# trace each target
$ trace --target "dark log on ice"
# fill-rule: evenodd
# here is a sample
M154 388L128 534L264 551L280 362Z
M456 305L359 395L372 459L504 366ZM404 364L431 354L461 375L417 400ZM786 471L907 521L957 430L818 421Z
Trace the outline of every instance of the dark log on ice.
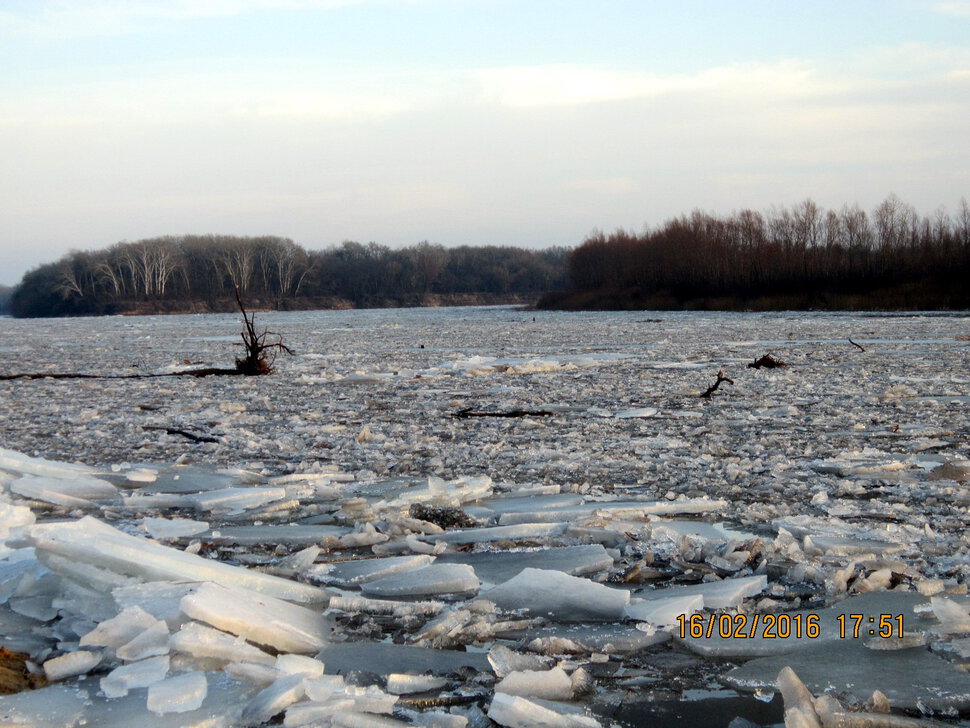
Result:
M221 441L217 438L205 435L199 435L183 429L177 428L173 428L162 426L143 426L142 430L163 431L171 435L179 435L197 443L217 443Z
M850 344L851 344L858 348L861 352L865 352L866 350L864 347L859 344L855 342L850 338L848 340Z
M779 368L788 366L789 363L776 359L769 353L764 355L761 357L748 364L748 368L753 368L757 369L764 368Z
M554 412L543 410L525 410L497 411L493 412L487 411L475 411L471 408L466 408L452 414L452 417L457 418L488 417L510 418L525 417L540 417L553 416Z
M705 392L700 395L701 398L710 398L713 392L717 390L722 382L726 382L732 385L734 384L733 380L724 376L723 370L718 370L716 377L716 381Z

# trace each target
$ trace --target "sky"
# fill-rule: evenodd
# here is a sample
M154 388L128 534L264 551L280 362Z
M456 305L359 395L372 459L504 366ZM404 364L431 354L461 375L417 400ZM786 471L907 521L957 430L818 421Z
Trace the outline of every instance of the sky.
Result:
M28 269L74 250L100 249L120 241L179 234L280 235L313 250L353 240L397 247L427 241L444 245L574 246L595 230L640 230L696 209L724 215L745 208L763 211L812 199L825 209L857 204L870 211L891 193L928 215L942 205L954 212L970 189L970 0L137 0L0 0L0 284L15 284Z

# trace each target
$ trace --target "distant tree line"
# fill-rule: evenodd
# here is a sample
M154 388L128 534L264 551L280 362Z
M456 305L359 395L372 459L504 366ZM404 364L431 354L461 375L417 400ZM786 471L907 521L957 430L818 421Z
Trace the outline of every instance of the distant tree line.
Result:
M12 287L0 284L0 316L9 313L9 304L13 291Z
M288 309L425 305L429 303L489 303L514 300L518 295L533 299L565 283L567 249L528 250L512 247L445 247L425 242L398 250L372 243L347 242L321 251L309 251L285 237L186 236L122 242L103 250L70 252L59 260L30 270L11 294L9 306L13 315L24 317L102 314L233 310L236 288L251 307Z
M569 290L544 296L539 305L550 308L649 309L970 309L970 207L964 198L953 216L942 207L926 217L892 194L869 214L855 205L826 211L809 199L791 208L777 206L764 214L747 209L724 217L697 211L670 220L655 229L638 234L619 230L609 235L594 233L568 255Z

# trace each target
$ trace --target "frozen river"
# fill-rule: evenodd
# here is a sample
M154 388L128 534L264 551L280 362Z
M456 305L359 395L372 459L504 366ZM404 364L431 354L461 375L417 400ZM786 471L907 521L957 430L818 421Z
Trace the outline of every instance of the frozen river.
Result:
M9 540L0 569L2 632L39 665L66 655L93 663L71 676L52 671L64 725L105 723L112 706L126 719L155 705L147 725L242 725L285 716L285 725L533 725L547 710L553 725L725 725L740 717L763 726L781 722L780 699L769 702L780 667L790 666L816 695L827 689L856 709L878 688L897 711L970 725L969 600L970 316L940 314L541 312L492 307L260 313L255 324L280 333L297 356L277 358L275 375L259 377L0 380L0 474ZM1 372L158 373L191 366L232 366L241 325L236 315L0 320ZM218 611L236 599L213 593L215 586L266 593L327 622L302 625L306 645L240 627ZM180 565L196 591L180 592L173 611L150 608L149 590L178 580L146 567L173 552L236 569L226 578ZM131 640L154 628L159 648L145 652L84 635L116 617ZM216 658L182 633L194 624L248 640ZM748 636L755 615L786 615L793 632L818 623L822 635ZM137 540L129 562L108 559L104 526ZM33 692L0 699L0 714L34 719ZM255 587L238 574L255 570L316 591L295 595L282 586ZM392 642L462 661L436 666L421 654L381 653ZM267 663L290 654L326 666L302 679L293 662ZM756 370L747 364L768 353L788 366ZM182 714L170 707L201 692L201 703ZM445 508L453 522L439 521L414 506ZM51 522L65 522L78 533L59 540ZM331 676L348 679L335 709ZM701 398L720 370L732 381ZM68 605L74 587L98 595ZM140 623L126 611L136 603L147 616ZM156 672L129 680L132 668ZM165 550L141 554L142 542Z

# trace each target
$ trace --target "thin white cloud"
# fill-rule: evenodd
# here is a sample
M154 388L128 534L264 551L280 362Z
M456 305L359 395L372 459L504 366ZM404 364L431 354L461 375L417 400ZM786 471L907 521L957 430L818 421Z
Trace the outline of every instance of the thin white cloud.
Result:
M936 12L947 15L961 17L970 17L970 2L963 0L952 0L944 2L938 2L934 4L933 8Z

